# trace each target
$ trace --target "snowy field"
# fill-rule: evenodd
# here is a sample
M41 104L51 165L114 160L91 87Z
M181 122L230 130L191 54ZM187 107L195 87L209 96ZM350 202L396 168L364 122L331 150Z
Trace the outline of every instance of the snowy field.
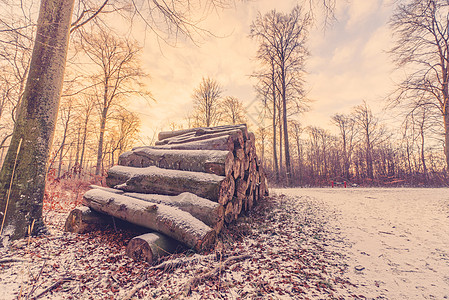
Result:
M277 194L284 194L290 198L296 198L302 202L312 202L323 207L329 214L328 224L336 239L329 245L336 251L345 255L348 266L347 275L352 283L356 285L357 294L362 294L371 299L449 299L449 189L373 189L369 188L335 189L283 189L273 190Z

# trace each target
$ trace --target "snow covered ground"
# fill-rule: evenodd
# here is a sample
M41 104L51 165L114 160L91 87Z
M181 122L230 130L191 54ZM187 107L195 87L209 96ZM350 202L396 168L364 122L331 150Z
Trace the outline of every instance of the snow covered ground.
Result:
M335 241L330 248L345 255L348 266L347 275L352 283L356 285L353 289L369 298L380 299L449 299L449 189L381 189L367 188L329 189L283 189L273 190L277 194L284 194L290 198L297 198L300 203L312 202L323 207L329 214L328 225L334 229Z
M63 224L70 209L46 208L45 219L51 235L13 242L9 247L0 248L0 300L37 297L41 299L121 299L137 286L142 286L135 294L133 299L366 299L449 299L449 189L400 189L325 188L319 189L271 189L271 196L248 216L244 216L221 233L222 249L218 247L205 255L180 254L166 258L170 260L194 258L194 262L188 263L171 270L152 269L149 264L133 261L125 255L125 247L132 236L130 232L112 229L79 235L63 232ZM242 255L247 257L229 265L198 283L186 297L182 296L188 282L218 268L223 260ZM66 203L67 208L74 203ZM74 197L61 197L68 200Z

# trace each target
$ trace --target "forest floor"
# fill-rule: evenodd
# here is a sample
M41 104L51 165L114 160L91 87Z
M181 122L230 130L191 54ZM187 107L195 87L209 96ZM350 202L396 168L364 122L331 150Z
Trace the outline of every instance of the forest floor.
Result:
M250 214L241 218L221 233L219 247L204 254L183 253L164 258L158 268L143 262L136 262L124 255L127 243L133 236L132 232L112 229L81 235L63 232L63 226L70 209L79 202L80 188L73 189L58 191L48 198L45 207L45 220L51 234L19 241L0 249L0 299L174 299L424 299L443 299L449 296L448 215L449 189L439 189L423 196L427 204L410 206L410 201L420 199L418 189L408 193L419 196L408 197L405 210L397 212L412 220L419 215L419 227L424 217L431 228L414 227L394 219L395 214L386 203L392 202L405 191L392 194L380 189L298 189L276 190ZM373 198L383 199L381 203L388 211L373 208ZM423 236L430 236L426 231L432 228L439 234L426 241L419 233L423 231ZM397 243L406 242L407 238L414 243L406 249ZM407 237L397 236L399 228L410 233ZM421 256L420 262L412 265L407 260ZM404 256L402 252L409 253L412 257Z

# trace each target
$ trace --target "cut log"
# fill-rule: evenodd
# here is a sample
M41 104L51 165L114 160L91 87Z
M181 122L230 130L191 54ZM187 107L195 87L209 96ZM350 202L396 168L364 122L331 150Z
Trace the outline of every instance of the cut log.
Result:
M176 137L165 139L161 141L157 141L154 145L165 145L180 144L189 142L193 142L207 139L219 137L229 135L235 136L236 139L239 139L240 143L243 143L243 135L240 129L234 129L232 130L227 130L214 133L207 134L201 135L190 135L192 134L178 136Z
M128 192L132 192L152 194L177 195L183 192L190 192L207 199L224 204L230 199L234 193L235 184L229 179L232 177L226 177L210 174L196 172L172 170L163 169L152 166L145 168L137 168L122 166L115 166L108 170L106 181L108 186Z
M68 232L76 233L80 234L87 233L92 231L97 230L109 224L111 220L111 217L92 210L88 207L84 206L79 206L71 211L68 216L65 223L64 229Z
M115 189L107 187L95 185L90 185L88 186L92 189L99 189L110 192L117 194L124 194L124 191L123 190Z
M118 164L123 166L138 167L143 167L156 166L161 168L210 173L218 175L228 176L231 173L234 159L233 153L229 151L211 150L168 150L144 148L133 151L123 153L119 158Z
M158 140L160 141L165 139L174 137L189 133L194 133L199 129L197 128L194 128L190 129L184 129L180 130L172 131L159 132L158 136Z
M237 198L245 198L247 189L248 189L249 182L243 178L239 178L236 182L235 194Z
M234 220L234 209L233 204L234 203L231 202L227 203L225 211L225 221L228 225L230 223Z
M206 250L214 243L216 235L215 230L211 228L188 213L180 210L176 208L161 204L155 204L122 195L112 193L97 189L92 189L84 194L84 204L95 210L115 217L162 233L198 251Z
M218 233L221 231L224 221L224 207L220 204L204 198L199 197L191 193L186 192L176 196L172 196L152 194L130 193L124 193L125 196L131 197L157 204L162 204L179 208L181 210L189 213L193 216L212 228Z
M238 128L241 130L244 135L244 138L247 139L248 133L247 134L246 124L241 124L237 125L228 125L213 127L204 127L188 129L173 131L160 132L158 135L158 139L159 141L179 136L191 133L198 135L211 134Z
M180 144L169 145L151 146L134 148L133 150L138 150L144 148L163 149L167 149L176 150L174 149L183 150L213 150L234 151L234 138L231 136L220 136L222 137L213 138L205 140Z
M236 158L235 158L233 166L233 175L234 179L236 179L240 177L242 169L243 169L242 163L240 159Z
M247 133L247 128L246 124L239 124L235 125L223 125L215 127L201 128L200 128L196 131L196 135L208 134L213 133L219 132L225 130L238 129L242 130L242 133L245 132Z
M151 263L157 260L162 257L172 254L181 249L182 247L179 242L168 237L162 234L155 232L151 232L153 233L148 233L135 237L131 239L126 248L126 254L130 257L137 261L145 261Z

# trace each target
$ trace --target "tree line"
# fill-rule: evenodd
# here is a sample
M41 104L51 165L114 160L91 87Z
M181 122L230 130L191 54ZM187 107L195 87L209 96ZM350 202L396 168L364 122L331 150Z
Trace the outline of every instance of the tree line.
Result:
M387 108L400 116L401 124L390 130L374 115L366 101L354 107L350 113L333 115L331 121L340 134L331 134L329 130L313 126L301 127L301 115L308 110L308 101L305 92L305 73L304 62L309 54L306 47L307 36L311 21L310 14L297 6L289 13L283 13L273 10L263 15L259 14L251 26L251 37L257 41L259 46L257 56L260 67L253 75L258 81L256 87L262 107L257 133L259 148L272 181L279 184L290 186L328 185L333 180L351 182L355 184L380 185L447 185L447 172L449 164L448 103L449 38L447 12L447 1L425 0L400 1L389 23L396 41L390 52L395 63L406 75L395 91L386 97Z
M347 185L361 186L446 186L448 182L448 176L445 165L441 136L433 135L428 131L422 131L420 125L412 130L407 123L399 124L397 130L382 123L377 116L373 114L368 104L364 102L354 107L349 113L334 114L331 119L334 130L326 129L315 126L303 126L297 121L290 122L288 128L293 141L289 144L292 156L292 164L293 179L290 186L330 186L332 181L342 183L346 181ZM265 167L273 184L285 186L286 171L285 164L278 162L280 174L276 174L276 170L273 153L275 148L279 147L279 139L275 145L269 137L272 136L272 128L266 129L259 128L257 134L259 151L263 151Z

